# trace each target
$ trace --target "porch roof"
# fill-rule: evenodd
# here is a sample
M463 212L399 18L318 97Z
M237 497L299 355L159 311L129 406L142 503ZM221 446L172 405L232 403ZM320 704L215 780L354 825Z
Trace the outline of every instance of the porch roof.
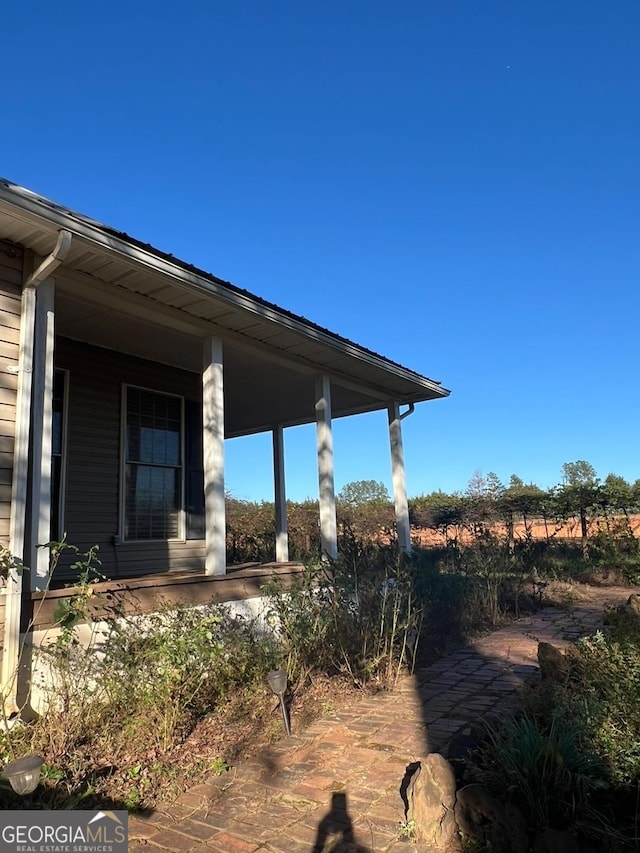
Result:
M224 340L225 378L225 421L227 437L261 431L278 424L286 426L314 421L315 377L325 373L332 378L332 416L337 417L385 408L391 400L406 404L445 397L450 393L438 383L286 310L138 240L44 198L5 179L0 179L0 237L29 249L40 257L52 252L61 228L73 234L70 252L56 274L56 324L57 334L196 372L201 371L202 340L213 334Z

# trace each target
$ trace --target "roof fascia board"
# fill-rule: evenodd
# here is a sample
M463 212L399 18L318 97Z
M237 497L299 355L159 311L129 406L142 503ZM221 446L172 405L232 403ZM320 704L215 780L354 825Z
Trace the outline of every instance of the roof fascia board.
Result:
M414 372L363 349L356 345L314 326L259 302L247 295L231 290L223 281L205 278L144 248L136 246L122 238L107 232L104 226L82 219L63 209L46 205L36 195L18 193L0 182L0 199L36 218L40 222L44 221L54 226L55 230L62 228L71 231L89 244L104 251L112 252L144 269L153 270L184 286L189 286L214 296L226 303L296 332L305 338L320 342L353 358L377 367L432 391L434 397L447 397L449 392L437 383Z

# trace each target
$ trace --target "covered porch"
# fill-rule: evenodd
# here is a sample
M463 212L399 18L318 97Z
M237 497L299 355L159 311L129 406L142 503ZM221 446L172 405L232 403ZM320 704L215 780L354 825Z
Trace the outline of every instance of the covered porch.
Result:
M402 442L402 418L419 402L445 397L449 392L434 381L174 257L8 182L0 179L0 239L11 264L3 297L15 320L6 332L5 409L15 412L15 423L6 429L6 471L10 477L10 495L3 496L9 517L7 542L10 552L30 570L25 576L12 571L5 593L5 675L11 671L16 654L22 605L75 580L73 561L62 559L53 573L48 549L37 546L65 537L82 551L98 545L105 583L143 588L168 587L180 597L197 598L194 580L226 579L224 440L268 431L271 437L275 518L275 566L267 570L297 571L289 564L284 439L287 427L315 423L321 551L327 559L337 556L337 536L332 423L335 418L382 410L386 412L398 541L403 549L411 549Z
M124 578L145 574L190 570L209 576L225 574L224 439L267 431L272 435L277 563L288 562L284 443L283 434L288 426L316 422L321 543L323 554L333 559L337 552L332 419L382 409L387 410L397 529L401 548L410 549L401 426L403 405L445 396L448 392L436 383L230 284L71 211L11 185L0 187L0 200L12 203L0 215L3 236L24 249L24 275L15 460L17 495L27 508L24 530L16 529L14 539L31 570L32 591L49 585L48 551L35 547L65 533L80 548L99 544L106 576Z

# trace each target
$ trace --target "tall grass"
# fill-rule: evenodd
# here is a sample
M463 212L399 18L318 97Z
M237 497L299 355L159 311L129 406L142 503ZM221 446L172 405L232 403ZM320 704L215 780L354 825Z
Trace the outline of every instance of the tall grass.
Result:
M303 683L315 673L347 677L356 685L363 686L372 682L388 686L394 683L405 667L411 668L422 624L422 609L416 597L411 568L405 556L393 546L377 546L365 543L349 533L342 541L339 558L335 562L312 564L303 572L285 594L277 577L264 586L270 602L269 618L278 636L283 662L297 683Z

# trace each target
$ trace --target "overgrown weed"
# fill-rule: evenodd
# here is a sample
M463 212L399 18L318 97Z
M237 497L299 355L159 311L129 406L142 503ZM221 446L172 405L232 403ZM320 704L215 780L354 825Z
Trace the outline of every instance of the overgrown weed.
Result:
M266 695L264 676L276 663L274 640L260 633L253 624L231 614L225 607L213 604L200 607L167 607L143 617L101 613L102 621L94 624L96 609L94 590L97 554L92 550L79 559L79 579L73 593L57 611L57 630L41 649L39 665L47 673L42 689L48 711L31 722L6 729L0 738L0 757L5 761L13 754L35 752L45 756L47 770L39 794L51 808L123 794L126 807L133 808L152 803L171 780L169 755L190 736L199 721L214 712L234 694ZM89 645L80 641L80 628L95 625Z
M277 635L282 656L281 660L299 689L316 674L345 677L359 687L374 685L391 687L403 671L412 668L422 623L422 608L418 605L409 561L397 548L363 543L347 528L342 539L339 559L334 561L309 565L294 581L290 589L284 590L277 575L263 589L270 599L268 618Z
M506 542L487 535L476 546L461 548L455 542L440 550L416 549L409 559L393 545L364 542L345 525L337 561L313 563L284 591L277 577L266 586L275 638L217 605L165 608L145 616L106 611L95 594L95 581L101 578L95 549L75 556L79 582L57 612L58 633L41 653L52 675L48 714L0 734L0 757L6 761L14 753L39 752L47 759L40 794L44 807L60 808L118 799L131 809L148 806L184 785L186 779L234 761L261 738L267 742L282 735L282 724L265 684L266 672L283 664L290 674L294 702L323 680L336 679L360 687L391 687L401 674L465 641L470 634L499 625L504 618L541 604L531 592L530 559L539 551L524 546L510 550ZM546 737L552 729L552 708L561 702L567 719L583 719L580 740L605 761L611 782L635 795L640 757L639 741L640 675L634 624L613 613L609 637L597 637L582 644L570 683L582 683L586 698L553 695L553 701L530 709L530 718ZM188 743L206 728L211 748L204 763L191 760ZM242 728L234 752L228 752L215 730L226 725ZM98 619L90 647L80 642L80 631ZM0 801L7 806L12 800L2 791ZM330 692L326 710L336 706ZM300 719L311 719L312 713L305 710Z

